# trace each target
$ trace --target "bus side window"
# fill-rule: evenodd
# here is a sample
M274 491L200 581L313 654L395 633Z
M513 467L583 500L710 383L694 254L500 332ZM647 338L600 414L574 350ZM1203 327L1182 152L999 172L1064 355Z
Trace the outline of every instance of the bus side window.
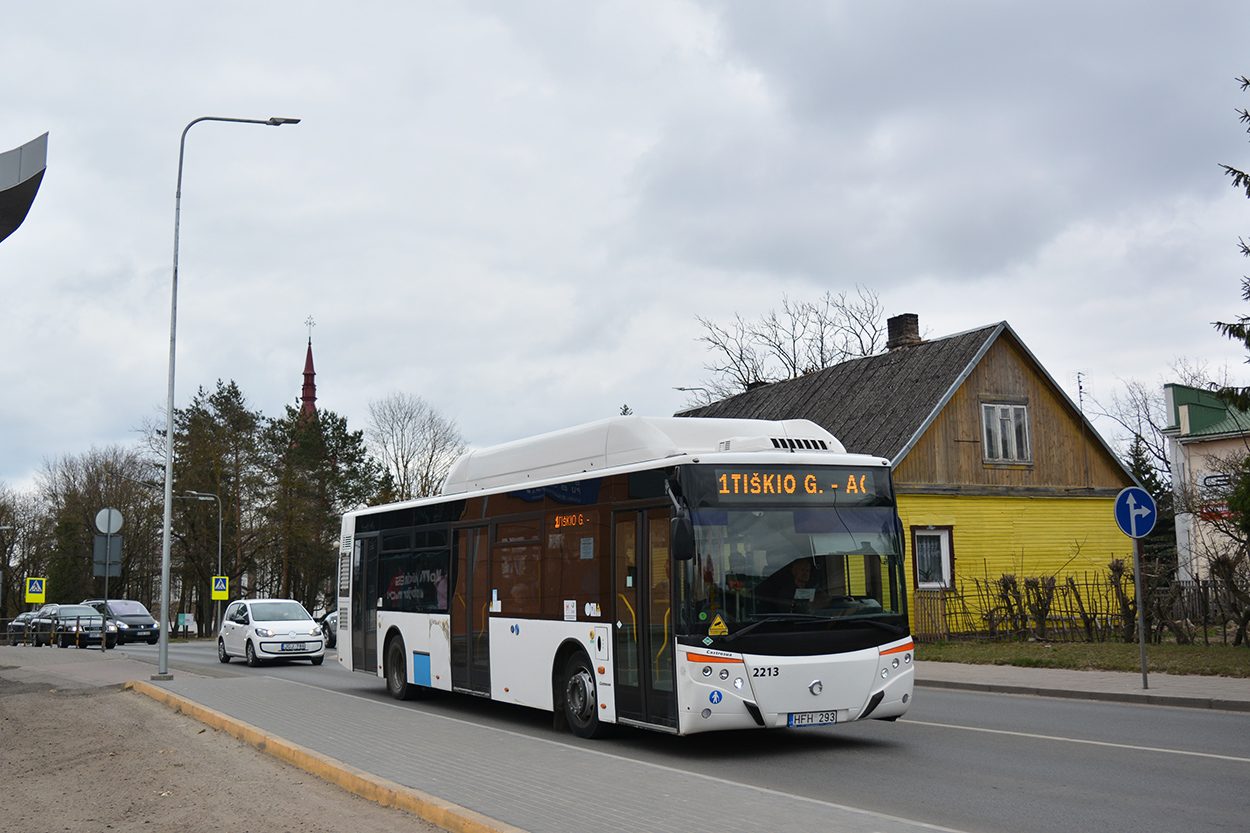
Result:
M491 586L501 604L501 613L505 615L517 614L534 615L539 613L541 587L540 580L539 548L536 544L515 546L497 546L493 548L491 570Z

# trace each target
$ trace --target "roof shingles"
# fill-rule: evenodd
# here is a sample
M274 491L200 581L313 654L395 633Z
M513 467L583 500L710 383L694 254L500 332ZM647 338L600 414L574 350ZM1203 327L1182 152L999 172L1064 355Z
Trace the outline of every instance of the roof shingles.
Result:
M806 418L829 430L850 452L876 455L892 460L912 443L941 403L947 399L958 381L1004 325L999 324L895 349L883 354L854 359L797 378L765 385L725 399L676 414L684 417L745 418L776 420Z

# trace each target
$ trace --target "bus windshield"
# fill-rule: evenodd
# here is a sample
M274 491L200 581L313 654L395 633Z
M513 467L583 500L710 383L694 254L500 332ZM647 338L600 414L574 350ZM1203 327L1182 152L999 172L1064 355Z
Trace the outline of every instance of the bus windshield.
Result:
M901 582L901 542L893 506L807 507L790 508L702 509L693 512L697 557L682 564L686 603L678 618L686 634L727 635L765 622L771 626L791 622L802 627L838 620L889 620L896 624L906 611Z

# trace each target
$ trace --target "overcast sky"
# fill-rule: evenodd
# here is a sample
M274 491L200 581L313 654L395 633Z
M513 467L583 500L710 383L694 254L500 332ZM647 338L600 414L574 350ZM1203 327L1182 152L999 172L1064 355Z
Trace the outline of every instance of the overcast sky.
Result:
M1121 378L1159 383L1179 356L1248 384L1244 352L1210 326L1243 312L1239 236L1250 237L1250 201L1230 186L1218 163L1250 166L1250 144L1235 111L1250 104L1235 79L1249 72L1250 3L1238 2L589 2L106 2L6 3L0 14L0 152L49 132L47 174L26 223L0 246L0 483L26 489L44 460L137 440L143 422L164 419L178 139L197 116L302 118L295 127L200 123L188 132L181 213L176 406L219 379L237 381L252 407L274 417L299 397L310 315L319 402L363 430L369 401L400 391L418 394L455 421L473 446L487 445L618 414L671 415L706 374L697 315L721 321L864 286L878 294L888 316L913 311L929 338L1006 320L1074 401L1077 370L1092 395L1108 400Z

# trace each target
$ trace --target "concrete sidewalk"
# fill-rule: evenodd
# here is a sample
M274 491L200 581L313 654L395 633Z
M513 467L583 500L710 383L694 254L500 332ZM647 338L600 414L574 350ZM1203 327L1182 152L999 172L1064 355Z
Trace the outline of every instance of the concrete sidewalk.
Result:
M1250 712L1250 678L1195 676L1179 676L1148 672L1145 689L1141 673L1071 670L916 661L916 687L932 687L1001 693L1134 703L1165 706Z
M371 799L414 812L450 830L511 833L584 830L596 819L630 819L631 830L700 832L836 830L848 833L911 833L945 829L934 825L700 774L697 766L679 769L616 753L610 743L586 743L564 735L534 736L388 701L335 692L263 675L216 678L179 669L171 681L151 682L157 666L127 657L124 652L0 647L0 678L83 688L136 681L132 687L318 776ZM1152 675L1144 692L1140 675L918 662L917 685L1199 708L1250 711L1250 680ZM350 713L350 731L342 722Z

